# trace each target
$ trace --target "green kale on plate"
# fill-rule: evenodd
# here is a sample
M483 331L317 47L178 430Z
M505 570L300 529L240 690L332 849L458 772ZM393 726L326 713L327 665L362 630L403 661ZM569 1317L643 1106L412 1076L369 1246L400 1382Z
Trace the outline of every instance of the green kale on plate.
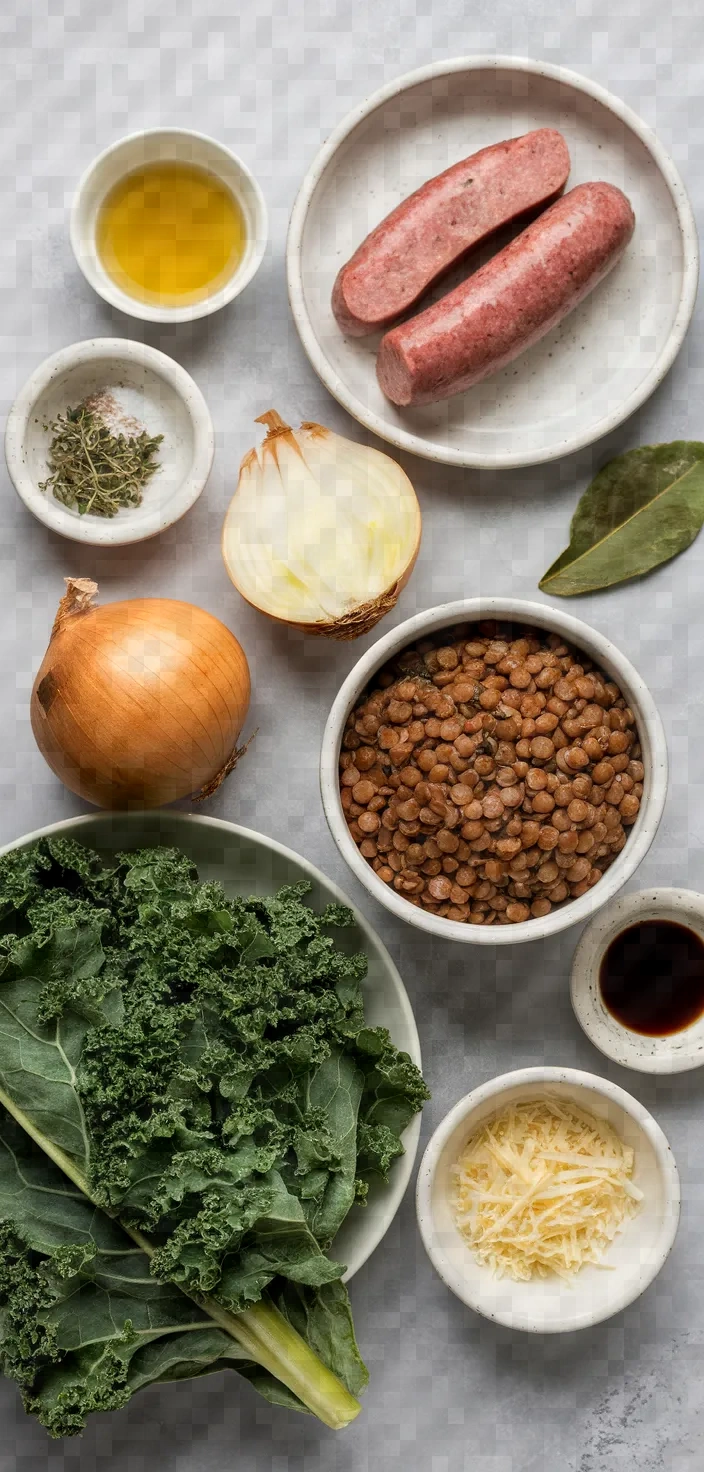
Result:
M307 883L286 887L271 898L231 899L218 884L199 882L193 864L177 850L161 848L119 855L112 868L72 840L55 839L0 859L0 1104L74 1183L71 1198L122 1238L139 1269L138 1310L108 1316L126 1338L107 1337L98 1372L86 1359L86 1397L76 1394L76 1430L89 1409L122 1404L139 1385L234 1364L269 1398L313 1410L331 1425L344 1425L358 1410L354 1396L367 1378L355 1344L341 1264L327 1253L352 1204L364 1201L370 1179L385 1176L402 1149L401 1134L429 1095L412 1059L395 1048L385 1029L365 1026L361 986L367 960L335 944L334 931L353 922L349 911L334 905L318 916L304 902ZM0 1190L3 1291L35 1303L37 1372L42 1386L75 1384L81 1345L61 1341L70 1359L38 1363L51 1349L53 1320L64 1322L65 1289L77 1260L70 1236L46 1255ZM54 1412L51 1387L47 1413L26 1361L8 1330L12 1351L3 1346L4 1363L49 1429L71 1428L71 1412ZM109 1292L93 1246L77 1266L76 1312ZM153 1339L134 1341L150 1301L145 1283L171 1326ZM171 1312L197 1315L183 1334L169 1320ZM193 1359L179 1340L205 1336Z

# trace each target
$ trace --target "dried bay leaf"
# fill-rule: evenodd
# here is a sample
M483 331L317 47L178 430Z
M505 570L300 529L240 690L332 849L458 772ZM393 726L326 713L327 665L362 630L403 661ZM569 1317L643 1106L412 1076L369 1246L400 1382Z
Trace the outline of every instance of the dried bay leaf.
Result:
M615 458L599 472L581 498L571 523L569 544L540 580L540 589L566 597L605 588L646 573L686 549L696 538L704 521L704 442L677 441L666 444L639 447Z

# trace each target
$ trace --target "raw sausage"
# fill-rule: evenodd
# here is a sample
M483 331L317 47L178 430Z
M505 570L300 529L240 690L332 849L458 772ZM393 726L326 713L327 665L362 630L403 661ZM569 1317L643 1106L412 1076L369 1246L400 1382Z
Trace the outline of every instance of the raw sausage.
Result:
M569 175L570 159L565 139L554 129L539 129L517 138L489 146L430 180L390 213L366 239L337 276L332 297L333 312L344 333L358 337L389 325L416 302L425 290L467 252L504 225L531 210L541 207L560 194Z
M386 397L399 406L430 404L461 392L504 367L557 325L613 268L632 237L635 221L630 202L618 188L602 181L580 185L560 199L477 272L431 307L387 333L382 340L377 361L377 378Z

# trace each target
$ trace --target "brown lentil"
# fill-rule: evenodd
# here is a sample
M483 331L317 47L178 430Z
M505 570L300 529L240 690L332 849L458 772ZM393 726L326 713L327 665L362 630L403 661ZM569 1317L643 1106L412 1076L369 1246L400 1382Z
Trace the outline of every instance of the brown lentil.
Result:
M542 814L548 814L552 812L555 806L555 798L549 792L543 791L538 791L532 799L532 812Z
M543 916L593 887L623 847L639 811L645 775L634 717L616 685L554 635L538 630L484 624L444 632L445 644L429 639L404 652L376 677L375 683L348 718L340 756L341 801L351 836L379 877L416 906L465 924L514 924Z
M377 833L380 827L380 820L377 812L363 812L357 820L358 826L363 834L367 836Z

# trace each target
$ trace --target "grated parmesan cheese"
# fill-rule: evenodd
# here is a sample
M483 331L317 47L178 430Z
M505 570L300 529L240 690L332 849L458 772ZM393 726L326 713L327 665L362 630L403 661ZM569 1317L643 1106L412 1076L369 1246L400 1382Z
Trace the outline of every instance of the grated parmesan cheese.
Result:
M569 1101L549 1096L509 1105L483 1123L469 1140L453 1170L452 1204L457 1226L480 1263L491 1268L497 1277L509 1276L519 1281L556 1274L569 1282L585 1263L599 1263L607 1246L637 1210L643 1194L632 1182L634 1153L603 1118L598 1120Z

